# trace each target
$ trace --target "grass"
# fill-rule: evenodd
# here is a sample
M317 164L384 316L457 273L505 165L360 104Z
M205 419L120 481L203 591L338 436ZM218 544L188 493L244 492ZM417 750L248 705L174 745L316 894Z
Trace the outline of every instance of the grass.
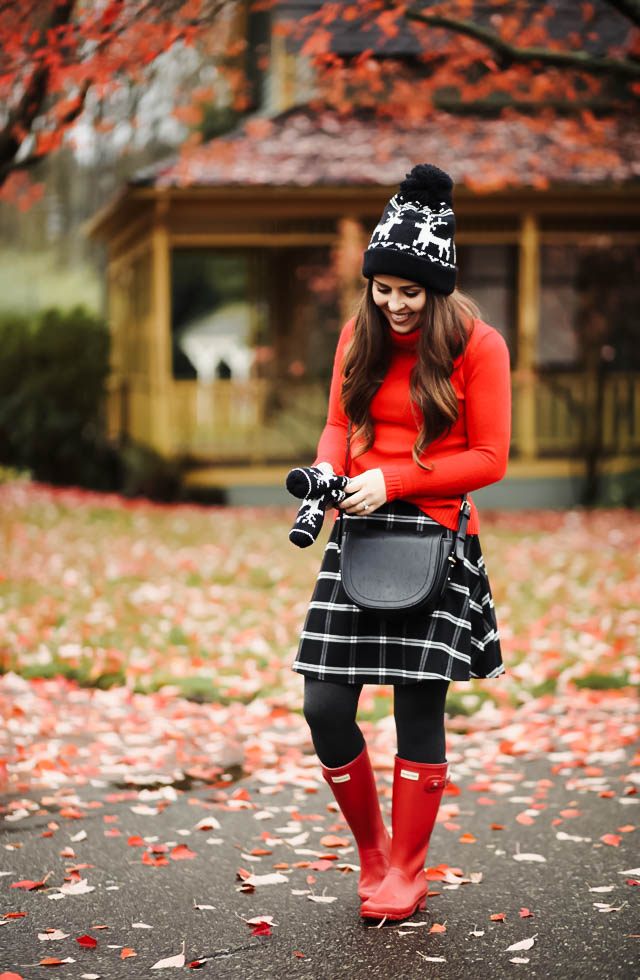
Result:
M257 697L281 698L293 707L299 704L301 677L290 669L330 525L327 520L319 541L311 549L295 549L286 538L296 509L167 506L47 488L11 479L0 486L0 540L5 558L0 574L0 671L13 670L27 678L63 675L96 688L125 683L136 691L152 691L171 684L193 700L245 703ZM542 511L536 514L495 514L482 519L481 540L495 600L507 674L496 681L487 678L450 686L447 714L463 718L474 713L487 698L512 701L553 694L569 685L600 690L638 686L637 638L640 626L635 584L640 576L640 514L612 511L565 515ZM361 717L374 721L390 712L389 690L375 689L375 696L363 699Z

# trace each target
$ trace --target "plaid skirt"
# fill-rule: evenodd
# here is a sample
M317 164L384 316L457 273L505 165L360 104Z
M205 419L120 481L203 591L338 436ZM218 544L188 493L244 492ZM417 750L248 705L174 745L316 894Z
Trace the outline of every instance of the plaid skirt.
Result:
M342 587L337 540L338 524L337 519L325 549L321 566L305 620L296 657L290 669L312 677L346 683L407 684L434 678L463 681L473 678L495 677L505 673L491 591L477 534L466 534L463 562L457 562L437 608L430 613L416 612L401 618L382 618L362 610L350 602ZM384 505L364 519L416 525L437 523L410 502L395 500Z

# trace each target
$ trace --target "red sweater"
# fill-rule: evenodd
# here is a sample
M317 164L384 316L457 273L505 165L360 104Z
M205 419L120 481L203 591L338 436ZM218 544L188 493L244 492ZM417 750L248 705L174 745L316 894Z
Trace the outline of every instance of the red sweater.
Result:
M432 470L423 470L412 459L412 448L418 433L419 409L412 413L409 395L410 372L416 361L417 331L402 335L388 328L392 344L392 355L387 373L371 404L371 415L374 427L374 441L372 449L350 460L349 476L354 477L369 469L380 468L384 477L388 500L400 498L413 503L444 526L456 529L461 495L500 480L506 472L510 439L510 366L507 345L497 330L480 320L474 320L474 326L464 355L455 360L451 380L458 397L459 417L449 433L432 442L420 459L424 465L434 465ZM348 421L340 402L343 377L341 369L345 348L352 334L355 321L354 317L344 325L337 347L330 392L327 422L320 438L315 463L329 461L336 473L343 475ZM471 512L467 533L479 533L478 510L470 497Z

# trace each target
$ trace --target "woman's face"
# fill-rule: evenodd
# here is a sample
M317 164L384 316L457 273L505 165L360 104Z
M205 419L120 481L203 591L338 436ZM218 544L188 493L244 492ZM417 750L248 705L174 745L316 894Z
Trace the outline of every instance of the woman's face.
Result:
M393 276L383 275L377 275L373 278L372 289L372 298L385 316L393 330L404 335L417 327L426 302L426 291L424 287L408 280Z

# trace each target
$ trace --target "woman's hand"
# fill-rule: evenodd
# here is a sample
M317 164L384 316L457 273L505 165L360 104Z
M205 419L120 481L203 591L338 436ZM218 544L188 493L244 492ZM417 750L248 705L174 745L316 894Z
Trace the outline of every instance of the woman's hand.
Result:
M387 500L386 487L383 474L381 469L377 468L366 471L350 480L345 489L348 496L338 507L346 513L353 515L363 515L371 513L384 504Z

